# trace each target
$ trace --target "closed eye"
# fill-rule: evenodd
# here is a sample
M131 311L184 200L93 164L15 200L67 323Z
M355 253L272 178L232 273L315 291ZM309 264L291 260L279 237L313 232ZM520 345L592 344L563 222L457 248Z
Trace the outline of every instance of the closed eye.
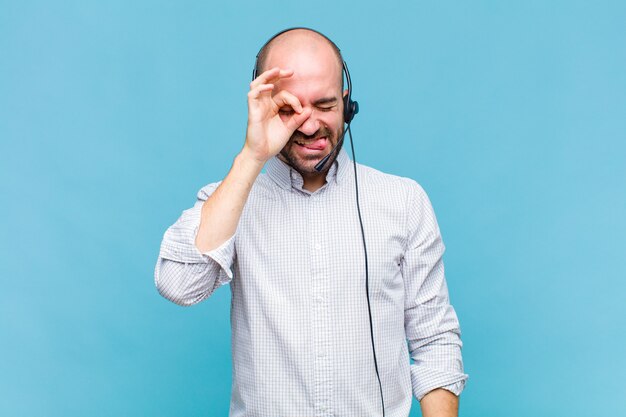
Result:
M338 100L336 97L332 96L328 97L324 97L317 100L312 104L318 109L323 112L329 112L334 110L337 108Z

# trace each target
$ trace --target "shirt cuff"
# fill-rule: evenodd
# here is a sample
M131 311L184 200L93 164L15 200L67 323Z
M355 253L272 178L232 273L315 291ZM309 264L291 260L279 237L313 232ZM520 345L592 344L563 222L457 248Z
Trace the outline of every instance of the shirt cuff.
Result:
M233 279L233 273L231 267L234 258L235 240L235 234L217 248L203 253L201 255L207 258L210 258L218 264L229 279Z
M431 391L438 388L442 388L447 390L458 396L460 395L464 388L469 375L462 373L438 370L426 368L412 368L411 375L414 396L420 402L424 396Z
M465 384L465 380L464 380L456 383L455 383L440 387L441 388L451 392L452 393L458 397L460 395L464 388Z
M197 232L199 228L202 203L196 203L192 208L185 210L176 223L169 227L165 233L161 244L160 257L166 259L186 264L193 263L208 263L208 261L198 250L195 245L195 240Z

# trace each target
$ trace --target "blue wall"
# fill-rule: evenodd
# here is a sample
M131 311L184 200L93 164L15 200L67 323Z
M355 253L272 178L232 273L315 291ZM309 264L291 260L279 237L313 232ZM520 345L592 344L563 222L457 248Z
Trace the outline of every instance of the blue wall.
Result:
M445 257L450 294L462 323L465 365L470 379L461 400L461 416L625 416L623 373L626 369L626 296L626 3L615 1L441 1L224 3L192 2L0 1L0 358L0 416L226 416L230 391L229 289L224 288L203 304L185 310L162 299L153 287L153 270L162 233L194 199L201 185L223 178L244 140L246 115L246 95L255 53L266 39L281 28L300 24L320 29L337 42L348 61L361 111L353 125L358 161L420 182L432 198L448 250Z

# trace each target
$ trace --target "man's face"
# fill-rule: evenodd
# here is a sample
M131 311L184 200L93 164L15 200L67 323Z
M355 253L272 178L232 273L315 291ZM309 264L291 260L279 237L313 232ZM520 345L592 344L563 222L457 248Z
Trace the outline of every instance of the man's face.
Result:
M328 154L338 142L343 132L343 104L341 86L342 70L330 46L323 44L324 48L317 48L313 50L286 50L278 49L269 56L267 68L277 66L287 69L293 69L294 73L292 77L283 79L276 83L275 93L285 90L296 96L304 108L309 107L312 111L311 115L294 133L280 153L280 157L303 175L323 175L315 170L315 165ZM289 107L285 107L280 110L281 117L286 118L293 110ZM338 152L335 153L324 167L324 172L329 169Z

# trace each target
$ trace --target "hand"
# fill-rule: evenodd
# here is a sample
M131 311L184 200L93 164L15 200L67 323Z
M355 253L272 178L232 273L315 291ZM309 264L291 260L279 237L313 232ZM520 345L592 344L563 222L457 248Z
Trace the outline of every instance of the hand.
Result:
M272 96L275 82L293 76L293 70L275 67L263 73L251 82L248 97L248 121L245 148L258 162L264 163L272 157L279 153L297 128L301 126L311 115L311 109L303 109L298 99L292 94L284 90ZM278 112L282 109L287 107L291 110L282 115Z

